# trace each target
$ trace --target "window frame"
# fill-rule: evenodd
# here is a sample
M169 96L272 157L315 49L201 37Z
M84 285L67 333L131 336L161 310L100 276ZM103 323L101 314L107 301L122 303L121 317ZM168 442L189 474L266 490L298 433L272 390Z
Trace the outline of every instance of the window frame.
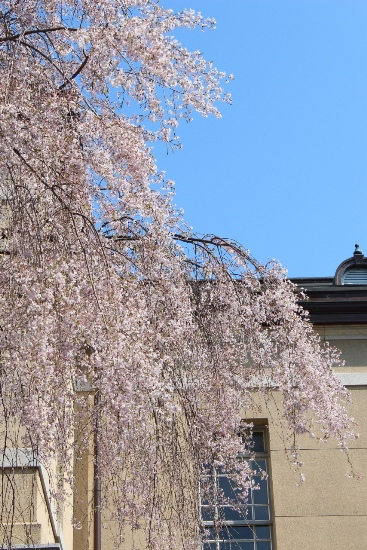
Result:
M262 440L263 450L259 451L256 450L256 441L253 452L243 452L238 457L239 460L247 460L254 463L254 470L256 470L256 465L257 461L263 461L266 469L258 468L266 473L265 479L259 474L254 476L258 477L260 482L265 480L266 486L267 502L255 502L254 495L259 492L259 489L250 489L249 501L246 508L251 511L250 517L245 517L234 519L217 520L219 516L218 509L231 508L230 505L226 505L221 503L213 505L207 504L202 504L201 497L199 497L200 515L204 528L209 531L209 536L205 537L201 543L201 550L275 550L273 531L273 520L272 497L270 474L270 459L268 429L267 425L255 425L252 431L254 433L262 432ZM246 533L250 528L252 533L252 538L241 537L231 538L229 536L231 531L235 531L236 527ZM268 519L256 519L255 509L260 507L267 508L268 515ZM219 472L213 466L212 474L215 478L215 483L219 485L219 480L226 477L225 473ZM214 508L215 517L212 520L204 519L203 512ZM268 536L256 536L258 527L268 527ZM210 532L211 528L215 530L213 538L210 538ZM225 535L220 537L221 532Z

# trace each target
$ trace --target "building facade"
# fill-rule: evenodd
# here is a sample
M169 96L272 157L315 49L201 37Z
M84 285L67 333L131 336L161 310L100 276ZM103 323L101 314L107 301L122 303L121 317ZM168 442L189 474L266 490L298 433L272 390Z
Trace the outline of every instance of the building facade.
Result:
M357 245L354 254L337 267L334 277L322 278L297 278L292 281L305 290L309 299L301 304L309 312L311 321L322 340L341 350L345 365L335 369L335 373L349 390L352 401L349 412L359 425L359 438L350 442L347 455L332 441L323 444L307 437L300 438L298 443L304 465L302 469L306 479L302 486L297 486L297 473L291 470L284 457L284 444L273 422L269 417L269 446L271 469L274 550L344 550L358 550L367 547L367 324L367 260Z
M367 268L367 259L357 247L353 255L338 266L334 277L293 279L294 283L305 290L309 300L301 303L309 312L311 321L322 340L341 350L345 364L334 371L351 393L352 402L349 412L359 425L360 438L350 442L348 453L343 452L333 440L325 444L316 439L303 436L296 441L303 465L300 469L289 461L290 435L285 432L280 423L280 398L275 389L267 407L245 412L243 417L254 422L254 454L251 458L255 472L256 489L251 491L246 517L229 504L234 490L223 472L214 472L218 484L228 496L228 502L220 511L224 520L222 527L216 526L213 518L220 510L211 510L206 502L201 502L201 514L208 534L202 550L358 550L367 547ZM75 474L79 485L78 500L61 510L52 507L46 473L35 457L27 455L26 449L3 453L1 463L2 519L0 541L4 548L29 548L71 550L96 550L95 539L96 516L93 512L94 492L93 443L89 454L75 462ZM102 528L102 550L113 549L109 528ZM80 521L80 529L74 530L71 524L72 509ZM132 550L127 539L122 550ZM300 483L300 473L306 478Z

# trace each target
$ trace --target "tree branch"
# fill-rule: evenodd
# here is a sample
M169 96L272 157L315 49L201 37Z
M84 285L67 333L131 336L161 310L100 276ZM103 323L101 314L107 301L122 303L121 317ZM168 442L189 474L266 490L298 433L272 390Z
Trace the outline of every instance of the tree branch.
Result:
M60 91L65 88L67 84L71 83L71 80L75 79L81 72L87 63L89 58L89 56L85 55L85 58L79 67L70 78L67 78L67 79L59 88Z
M64 79L66 77L63 73L57 66L50 57L43 53L43 52L33 45L29 43L24 41L20 41L21 44L37 53L42 57L48 61L59 73Z
M15 41L21 37L28 36L28 35L46 33L51 32L55 32L61 30L65 30L73 32L78 31L79 29L71 27L67 27L59 26L61 27L57 27L42 29L38 29L26 31L15 35L11 35L6 37L0 37L0 43L8 42L11 41Z
M241 257L244 257L248 261L260 272L264 270L264 267L254 258L236 242L220 237L214 235L210 235L206 237L202 238L181 234L173 234L173 239L177 241L184 242L190 244L209 245L221 248L225 247L229 248L235 252Z

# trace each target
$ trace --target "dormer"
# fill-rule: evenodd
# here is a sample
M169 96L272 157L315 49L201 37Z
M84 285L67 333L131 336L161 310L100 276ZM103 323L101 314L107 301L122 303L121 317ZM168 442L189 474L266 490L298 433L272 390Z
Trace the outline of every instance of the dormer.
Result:
M335 273L334 282L335 285L354 285L356 286L367 285L367 259L360 250L358 244L356 244L354 253L352 257L345 260L339 265Z

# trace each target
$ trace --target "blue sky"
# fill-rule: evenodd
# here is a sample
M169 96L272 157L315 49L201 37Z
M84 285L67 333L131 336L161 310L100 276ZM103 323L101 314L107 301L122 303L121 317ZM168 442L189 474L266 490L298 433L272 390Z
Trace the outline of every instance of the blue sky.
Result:
M234 104L222 108L222 119L196 117L192 123L180 125L178 133L183 143L183 150L168 154L162 149L157 151L159 168L166 171L167 177L175 180L177 189L176 204L184 209L186 219L199 233L213 233L236 239L262 263L276 257L287 269L291 277L333 275L338 264L353 253L355 242L367 256L366 208L367 196L367 1L357 0L165 0L172 8L190 7L218 20L215 32L187 31L179 36L189 49L199 49L222 70L234 74L235 80L228 85Z

